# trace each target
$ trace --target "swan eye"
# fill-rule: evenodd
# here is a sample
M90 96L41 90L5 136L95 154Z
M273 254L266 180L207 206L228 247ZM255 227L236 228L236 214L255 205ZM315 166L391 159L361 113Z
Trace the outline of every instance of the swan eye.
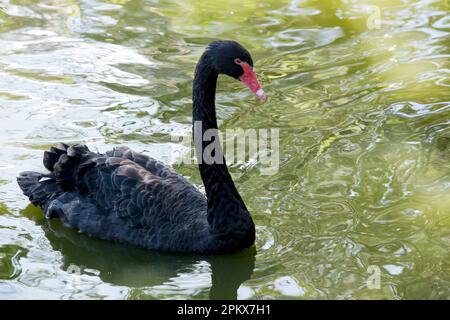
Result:
M235 58L237 59L234 59L234 63L240 65L243 63L239 58Z

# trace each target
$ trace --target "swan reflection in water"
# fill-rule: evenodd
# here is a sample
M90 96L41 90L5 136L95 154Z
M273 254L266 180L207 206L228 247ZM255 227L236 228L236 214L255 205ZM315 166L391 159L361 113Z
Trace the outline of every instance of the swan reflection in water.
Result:
M195 270L198 265L207 262L210 266L212 283L209 294L209 299L237 299L237 291L242 283L250 279L255 265L256 250L254 246L240 253L220 255L179 254L151 251L136 247L93 238L83 234L74 229L65 227L61 223L59 219L45 220L41 210L30 204L22 213L29 217L42 227L48 240L54 250L61 252L63 259L62 269L68 272L73 265L85 270L93 269L98 271L97 276L104 282L120 286L126 286L132 288L146 288L166 284L179 275L190 270Z

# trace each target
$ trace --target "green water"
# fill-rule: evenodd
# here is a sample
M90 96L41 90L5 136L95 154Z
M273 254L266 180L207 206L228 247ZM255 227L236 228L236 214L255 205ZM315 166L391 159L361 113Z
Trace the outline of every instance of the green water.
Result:
M39 298L175 299L179 298L300 299L450 299L450 99L449 52L450 6L448 1L223 1L63 0L57 1L1 0L0 13L0 299ZM273 175L260 175L261 163L253 161L230 166L231 173L257 225L256 249L230 256L167 255L93 239L61 226L57 220L47 224L40 210L29 204L14 181L20 170L41 170L42 151L58 141L81 142L101 151L123 143L172 165L199 187L201 182L195 165L175 164L188 150L170 138L170 134L191 134L191 83L196 62L208 41L229 37L246 45L255 60L255 68L270 99L262 105L236 81L220 77L217 104L221 128L279 129L279 170ZM379 271L379 287L367 283L374 269ZM381 25L375 18L379 7Z

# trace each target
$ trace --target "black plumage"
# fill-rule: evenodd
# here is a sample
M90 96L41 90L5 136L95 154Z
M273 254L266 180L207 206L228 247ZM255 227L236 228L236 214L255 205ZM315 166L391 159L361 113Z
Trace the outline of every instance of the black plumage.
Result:
M255 239L255 228L251 217L230 176L225 162L209 164L200 160L199 168L206 192L206 197L184 178L151 157L135 152L126 147L119 147L104 154L92 152L84 145L72 145L60 144L44 153L44 165L51 173L23 172L17 179L20 187L33 204L42 207L47 218L59 217L64 224L94 237L128 243L150 249L177 252L223 253L239 251L251 246ZM193 121L202 121L202 133L209 129L217 129L214 99L218 74L223 73L238 79L244 73L243 69L233 61L238 58L252 66L253 62L247 50L234 41L217 41L210 44L198 62L193 85ZM197 147L197 154L202 158L204 149L209 142L201 142Z

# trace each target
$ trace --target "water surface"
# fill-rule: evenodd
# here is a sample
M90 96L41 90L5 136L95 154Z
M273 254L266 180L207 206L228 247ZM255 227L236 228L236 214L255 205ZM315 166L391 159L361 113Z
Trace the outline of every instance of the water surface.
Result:
M0 251L0 298L165 299L191 298L310 299L450 299L450 148L449 5L447 1L257 1L107 0L99 1L1 0L0 5ZM15 182L15 176L22 170L41 170L43 150L60 141L69 143L82 142L101 152L123 143L169 164L199 187L201 182L196 166L176 163L189 150L170 138L172 134L191 134L191 85L194 67L207 42L228 37L243 43L251 52L269 101L262 106L241 84L221 76L217 96L218 115L221 128L279 129L280 166L275 175L261 175L262 163L252 161L229 168L257 226L256 250L228 256L168 255L92 239L60 225L58 221L46 222L40 210L28 204ZM367 282L373 268L380 271L380 288L368 287ZM376 20L378 9L381 21Z

